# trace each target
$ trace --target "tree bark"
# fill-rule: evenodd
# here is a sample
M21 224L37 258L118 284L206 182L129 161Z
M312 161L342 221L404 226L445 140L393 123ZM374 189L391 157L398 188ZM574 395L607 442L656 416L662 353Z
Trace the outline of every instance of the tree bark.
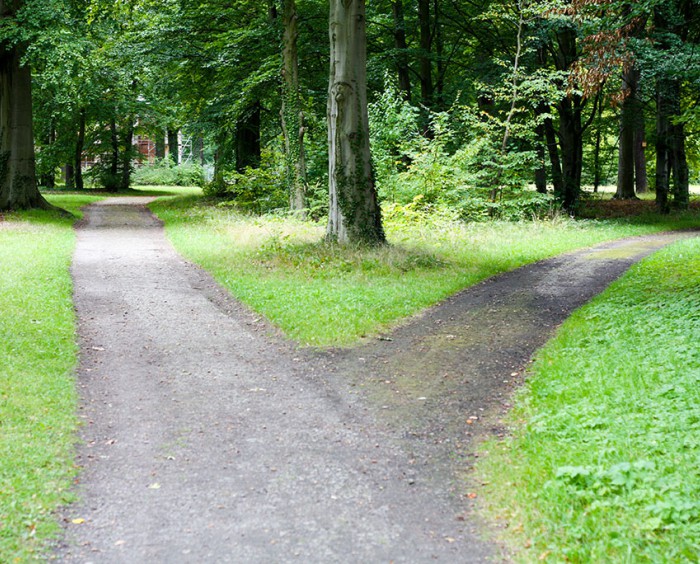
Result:
M75 188L78 190L84 190L84 184L82 170L82 159L85 141L86 119L86 112L85 108L81 108L79 112L78 135L76 142L74 161L74 175Z
M657 83L656 102L657 113L656 128L656 171L655 175L656 193L656 205L660 213L669 213L668 197L669 193L671 165L670 160L670 131L671 127L666 97L664 91L666 88L666 81L660 79Z
M673 183L673 207L682 210L688 209L689 205L689 170L687 162L685 146L685 134L683 122L672 123L671 134L671 163L674 182ZM676 88L674 101L677 105L674 108L674 116L681 116L680 95L680 85L679 81L675 81Z
M559 192L555 186L555 194L567 211L573 212L580 193L581 177L583 156L582 96L575 92L563 97L558 104L559 116L559 143L561 151L562 177L562 185ZM566 25L556 32L558 50L555 59L557 70L564 71L570 70L578 55L576 41L576 31L573 27Z
M343 243L352 242L368 244L382 244L385 240L371 163L366 84L366 29L365 0L331 0L329 17L330 63L328 106L329 174L329 216L327 234L328 239Z
M403 0L396 0L392 2L392 8L394 27L394 42L397 53L396 62L397 60L398 84L399 88L405 100L411 101L411 86L408 61L408 48L406 38L406 34L404 13Z
M602 113L603 105L601 102L598 106L594 152L594 180L593 189L594 193L597 193L601 184L601 158L600 158L602 139Z
M168 128L167 133L168 155L174 165L179 165L180 163L179 145L178 134L178 129L172 129Z
M547 150L549 157L553 190L554 194L562 194L564 190L563 183L563 178L561 162L559 155L558 147L555 130L551 117L544 118L544 126Z
M256 168L260 167L261 155L260 133L261 121L261 107L259 102L255 102L238 121L235 134L236 142L236 172L243 173L247 167Z
M131 119L126 128L124 135L124 143L121 160L121 174L119 184L120 190L128 190L131 186L132 160L134 151L133 148L134 124L135 119Z
M430 0L418 0L418 10L420 37L420 47L419 70L422 103L427 107L432 107L433 95L432 65L431 56L432 40L430 10Z
M32 85L31 72L28 65L21 66L22 47L0 44L0 210L7 210L51 207L38 190L36 175L32 113ZM10 17L14 14L5 2L0 2L0 15Z
M108 192L117 192L119 188L119 180L118 176L119 166L119 138L116 120L113 116L110 122L110 140L111 144L110 167L107 177L105 178L104 187Z
M65 188L72 191L75 187L75 175L74 166L72 162L68 163L64 166L64 176Z
M621 107L619 120L618 169L617 190L614 198L623 200L636 199L635 188L635 164L634 137L636 114L639 109L637 102L637 70L632 66L624 72L622 89L624 98Z
M302 106L299 85L297 8L295 0L283 0L283 90L281 114L282 128L285 146L287 183L290 199L290 209L304 213L307 184L304 139L306 131L305 116Z
M434 37L436 60L436 75L434 99L434 105L440 111L444 110L445 102L444 95L445 73L445 68L444 43L442 29L442 25L440 17L440 7L439 0L434 0Z
M194 153L196 156L197 161L200 166L204 166L205 162L204 161L204 140L202 136L197 136L195 143L195 148Z
M656 203L660 213L668 213L670 209L669 196L671 189L671 176L673 176L673 206L681 209L687 209L689 201L689 189L688 168L685 149L685 133L683 123L676 120L681 114L681 94L680 79L673 75L665 74L657 78L656 89L656 107L657 111L656 134ZM685 40L688 32L689 12L692 8L691 2L680 2L670 6L673 10L668 12L669 6L660 5L654 8L654 25L660 37L656 45L668 56L672 56L671 49L666 34L673 33Z
M546 144L545 133L545 128L543 123L539 123L536 127L536 144L537 166L535 170L535 181L536 191L543 194L547 194L547 177L545 161L545 148Z
M648 192L648 178L646 166L646 154L645 150L646 146L645 119L643 108L640 108L635 120L634 129L634 141L635 181L635 189L637 194L642 194Z
M159 131L156 136L155 141L155 155L156 159L161 160L165 158L165 137L162 131Z

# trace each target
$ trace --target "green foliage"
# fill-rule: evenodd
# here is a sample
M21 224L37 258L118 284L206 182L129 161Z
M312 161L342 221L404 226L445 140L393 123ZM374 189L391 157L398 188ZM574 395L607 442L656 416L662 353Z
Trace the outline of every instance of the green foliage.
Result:
M233 170L223 171L208 184L204 188L204 195L222 198L226 200L218 205L232 206L239 210L251 212L259 214L288 208L288 194L284 166L280 156L271 151L264 151L262 156L263 160L259 168L247 167L243 174Z
M453 208L464 219L481 220L495 217L514 220L547 215L555 205L550 196L536 193L527 188L533 175L534 155L532 151L515 148L505 152L500 151L498 136L502 131L502 124L494 118L485 119L464 107L456 106L448 111L431 114L430 136L422 135L419 128L420 117L417 110L402 98L396 87L388 80L384 91L370 106L370 123L373 153L380 196L387 202L410 203Z
M185 163L176 165L168 158L158 160L152 165L146 164L135 169L132 179L135 184L151 186L157 185L164 186L203 186L204 182L204 171L200 164L193 163Z
M33 211L5 216L0 220L0 299L3 308L0 323L0 492L0 560L4 562L28 562L40 559L44 543L60 531L54 512L57 507L72 499L70 489L75 472L73 446L78 422L76 417L77 401L73 373L77 358L69 269L75 238L71 220L54 212ZM78 215L78 208L99 198L50 195L49 201Z
M697 291L700 280L700 242L696 239L672 245L639 264L604 294L570 318L553 341L539 354L525 392L519 397L512 421L525 421L515 426L513 439L489 446L490 455L479 471L490 484L487 495L495 513L523 526L513 527L519 547L525 538L532 547L520 556L529 562L544 554L545 560L582 562L603 561L627 561L632 554L637 562L697 561L700 556L700 480L697 471L700 443L697 438L700 427L700 356L694 344L700 337L700 301ZM500 471L505 465L510 469L506 477Z

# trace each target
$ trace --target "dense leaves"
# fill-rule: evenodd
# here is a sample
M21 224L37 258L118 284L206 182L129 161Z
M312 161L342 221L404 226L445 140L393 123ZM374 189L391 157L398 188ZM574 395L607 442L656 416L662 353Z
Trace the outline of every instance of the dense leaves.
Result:
M616 183L619 157L626 189L617 195L631 198L629 173L636 177L637 191L657 184L660 209L687 206L687 188L698 160L694 135L700 67L696 47L699 29L692 0L619 0L535 1L466 3L453 0L380 0L367 6L367 65L373 157L380 200L410 201L420 195L427 202L456 207L464 217L510 216L521 204L525 214L532 212L530 186L549 193L574 214L584 186ZM52 186L62 168L59 184L81 187L81 169L93 167L87 181L113 189L128 187L136 155L133 144L139 135L152 141L150 156L200 163L205 170L209 193L236 199L247 174L262 178L257 170L264 162L270 194L287 192L287 198L261 196L260 209L302 205L319 210L328 181L326 111L328 80L328 4L319 0L278 1L166 0L28 0L14 19L4 20L0 32L9 42L25 44L34 72L37 167L42 185ZM635 135L624 136L625 111L635 114ZM622 160L631 142L635 143L634 171ZM290 79L290 36L294 42L297 74ZM635 90L629 89L630 68L636 73Z

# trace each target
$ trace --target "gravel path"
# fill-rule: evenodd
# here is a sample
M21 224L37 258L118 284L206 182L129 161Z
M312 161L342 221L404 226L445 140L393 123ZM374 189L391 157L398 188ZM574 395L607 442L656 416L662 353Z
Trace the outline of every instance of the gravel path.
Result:
M176 254L164 237L162 226L145 208L145 198L112 198L89 207L79 233L73 268L82 353L78 377L81 394L80 502L64 509L65 536L53 557L66 562L478 562L503 557L497 548L481 540L470 512L468 489L461 475L470 462L473 435L492 428L527 360L571 310L595 295L636 260L682 235L666 235L629 240L546 261L488 281L416 317L386 338L354 349L321 353L299 350L279 336L262 320L228 297L208 276Z

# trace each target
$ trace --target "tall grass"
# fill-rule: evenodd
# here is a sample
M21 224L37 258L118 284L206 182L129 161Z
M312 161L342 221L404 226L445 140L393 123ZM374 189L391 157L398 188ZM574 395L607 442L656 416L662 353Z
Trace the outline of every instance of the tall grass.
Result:
M54 212L35 211L15 214L5 214L0 222L0 365L0 562L23 562L37 558L46 539L57 533L58 527L52 512L71 497L68 492L74 472L73 449L76 425L76 395L73 374L76 361L75 323L71 298L71 282L68 270L74 244L72 219ZM98 198L71 196L49 197L53 203L77 213L79 207Z
M520 394L512 418L513 438L489 444L478 468L483 481L489 483L484 494L490 515L508 524L504 535L515 549L518 561L626 562L697 562L700 558L700 296L700 239L677 243L647 259L565 323L556 338L539 353L525 390Z

